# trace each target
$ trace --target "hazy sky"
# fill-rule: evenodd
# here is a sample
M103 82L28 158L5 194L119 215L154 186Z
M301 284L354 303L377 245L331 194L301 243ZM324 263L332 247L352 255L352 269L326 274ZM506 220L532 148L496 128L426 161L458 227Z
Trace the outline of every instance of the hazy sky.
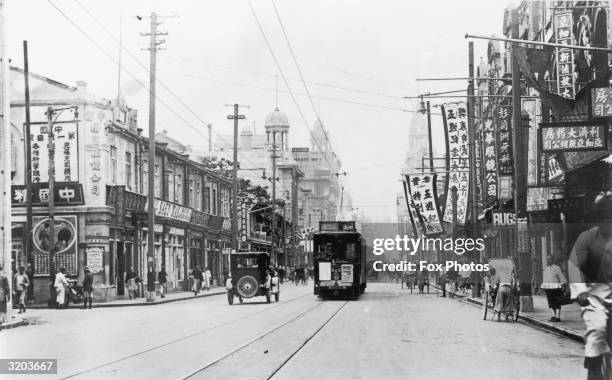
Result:
M185 1L52 0L8 0L8 50L13 64L22 67L22 40L28 40L31 71L71 85L78 80L86 80L90 93L111 99L116 97L118 84L118 39L121 23L123 42L121 88L129 105L139 110L139 127L148 129L148 91L137 83L148 84L148 51L142 50L149 41L139 33L149 31L148 17L138 20L135 16L148 16L153 11L162 16L169 16L159 28L169 33L158 57L158 89L157 130L167 129L170 135L187 144L204 147L208 145L205 125L210 122L218 134L231 134L232 124L225 116L232 110L224 104L237 103L249 105L243 125L255 125L261 133L266 115L275 108L275 75L278 75L278 107L290 117L290 146L308 146L309 131L316 119L316 114L299 79L299 75L284 37L271 0L251 0L253 8L301 110L295 104L275 63L246 0ZM330 139L348 174L345 181L356 206L374 220L394 220L395 194L402 191L399 175L406 149L408 132L412 113L401 111L417 109L416 100L401 99L425 91L433 92L466 88L465 81L415 82L416 77L467 77L468 63L466 33L500 35L506 1L422 1L276 0L276 6L317 109L330 134ZM437 116L433 124L435 141L442 147L442 124ZM475 40L476 64L481 56L486 56L486 41ZM51 4L56 6L91 38L86 37ZM444 99L432 99L432 104L444 103ZM32 115L33 121L45 115Z

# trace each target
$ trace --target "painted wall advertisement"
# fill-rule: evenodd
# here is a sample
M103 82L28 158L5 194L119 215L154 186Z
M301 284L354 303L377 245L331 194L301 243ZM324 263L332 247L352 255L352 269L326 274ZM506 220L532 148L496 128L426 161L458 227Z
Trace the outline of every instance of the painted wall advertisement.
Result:
M451 190L454 186L458 189L457 196L457 223L464 226L467 218L469 195L469 151L467 121L467 109L465 103L456 103L442 106L444 121L446 125L448 148L449 166L447 194L443 220L452 224L453 218L453 212Z
M77 238L77 220L76 216L66 216L62 215L54 218L53 231L54 241L55 263L56 271L63 267L66 268L68 274L73 275L77 275L77 246L76 242ZM36 274L40 274L49 275L49 256L51 245L51 226L49 218L35 216L33 219L33 248Z
M77 123L59 122L53 125L53 143L51 155L49 149L49 129L47 124L43 124L31 123L31 143L32 179L32 183L44 182L48 183L49 179L48 173L49 157L52 156L55 167L55 180L63 182L78 182L78 128Z
M406 176L406 181L408 185L408 189L419 219L427 236L435 235L444 232L441 224L436 189L436 182L437 176L434 174L424 174L422 175L414 175Z

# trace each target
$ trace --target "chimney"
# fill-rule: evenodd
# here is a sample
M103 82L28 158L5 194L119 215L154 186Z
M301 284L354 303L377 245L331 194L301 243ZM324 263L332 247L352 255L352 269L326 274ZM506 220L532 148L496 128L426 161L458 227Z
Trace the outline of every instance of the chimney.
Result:
M87 90L87 82L80 80L78 81L76 81L77 91L78 96L82 97L86 94Z
M168 133L167 129L163 129L162 132L165 136L166 135L168 134L167 131Z

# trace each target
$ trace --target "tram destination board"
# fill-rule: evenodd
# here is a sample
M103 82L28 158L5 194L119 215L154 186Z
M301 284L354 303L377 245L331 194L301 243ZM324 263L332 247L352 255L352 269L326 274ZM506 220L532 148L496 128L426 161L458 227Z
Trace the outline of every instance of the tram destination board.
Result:
M336 232L340 231L349 232L356 232L356 227L354 221L320 221L319 224L319 232Z

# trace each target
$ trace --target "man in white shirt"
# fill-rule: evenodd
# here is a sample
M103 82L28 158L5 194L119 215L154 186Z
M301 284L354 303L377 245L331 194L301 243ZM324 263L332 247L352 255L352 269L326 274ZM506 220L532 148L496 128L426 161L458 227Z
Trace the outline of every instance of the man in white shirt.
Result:
M204 279L205 287L207 291L210 290L210 287L212 279L212 275L210 270L206 266L204 274Z
M61 268L59 272L56 274L55 279L54 285L56 292L56 298L57 308L63 308L65 301L66 288L69 284L65 276L66 268Z

